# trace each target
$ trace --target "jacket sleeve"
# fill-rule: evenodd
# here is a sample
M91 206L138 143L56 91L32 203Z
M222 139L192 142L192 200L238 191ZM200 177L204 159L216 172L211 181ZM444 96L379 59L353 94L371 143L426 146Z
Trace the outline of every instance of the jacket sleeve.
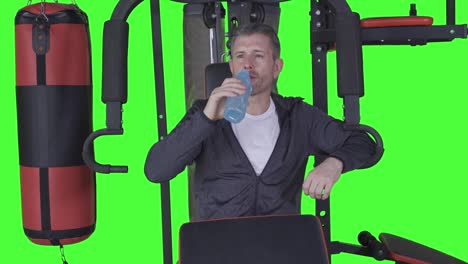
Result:
M361 168L375 155L376 149L376 144L369 136L366 132L344 130L343 126L343 122L333 118L327 115L316 107L307 107L308 122L309 140L309 145L313 155L319 154L337 158L343 162L343 173L352 170Z
M153 182L164 182L170 180L184 170L187 165L191 164L201 151L203 142L215 128L217 122L211 120L202 112L206 101L196 101L176 127L172 131L172 132L163 139L155 143L151 148L147 156L144 169L146 177Z

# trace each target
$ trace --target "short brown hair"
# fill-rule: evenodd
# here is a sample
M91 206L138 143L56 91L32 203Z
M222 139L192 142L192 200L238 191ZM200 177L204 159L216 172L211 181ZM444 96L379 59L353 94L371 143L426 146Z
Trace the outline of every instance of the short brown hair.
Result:
M266 36L270 39L271 45L273 52L273 59L279 58L280 54L280 44L278 36L276 31L270 26L265 24L257 23L250 23L248 24L244 24L234 29L233 33L229 41L229 46L230 50L231 50L235 41L239 36L243 36L255 34L261 34ZM229 53L231 56L231 51Z

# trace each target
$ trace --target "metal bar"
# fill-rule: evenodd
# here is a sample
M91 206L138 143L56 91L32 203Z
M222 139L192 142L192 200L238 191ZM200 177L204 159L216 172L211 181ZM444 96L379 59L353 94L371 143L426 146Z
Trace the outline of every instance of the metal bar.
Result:
M363 45L411 45L420 43L423 44L430 42L447 42L457 38L467 38L468 31L467 25L450 25L434 26L420 27L416 26L408 27L367 28L361 29L361 34ZM311 33L311 38L314 43L330 43L336 41L336 31L333 29L324 29L322 30L313 30Z
M331 253L332 254L347 253L360 255L365 256L370 256L370 252L365 247L352 244L339 242L337 241L332 241L329 249Z
M165 102L164 76L163 67L162 41L160 17L160 9L159 0L151 0L150 5L151 9L152 31L153 47L154 71L155 79L155 87L158 125L158 132L159 140L163 140L167 133L166 111ZM161 183L161 196L163 239L163 248L164 264L173 264L172 255L171 215L170 200L170 187L169 182Z
M112 14L111 19L114 20L127 20L127 19L129 15L137 5L141 3L144 0L120 0L117 5Z
M310 51L312 58L312 75L313 85L312 89L313 95L313 105L317 107L326 113L328 112L327 79L327 45L318 43L314 43L311 34ZM330 198L326 200L315 200L315 214L320 220L327 247L330 247L331 236L330 221ZM324 26L324 20L325 13L322 9L319 2L318 4L315 0L311 0L311 9L310 14L311 18L310 23L310 31L312 32ZM315 158L315 162L314 166L318 166L326 157L318 154ZM330 264L331 264L331 254L329 250L328 256Z
M467 38L467 25L449 25L447 26L439 26L417 27L399 27L377 28L368 28L362 29L362 40L364 44L377 44L384 45L407 44L424 44L428 42L434 42L451 41L456 38Z
M446 0L446 24L449 25L455 25L455 0Z
M369 249L369 248L363 246L346 243L341 242L337 241L333 241L330 246L329 249L331 252L331 254L347 253L351 254L364 256L369 257L374 257ZM394 260L388 256L384 259L389 260Z
M222 22L224 21L223 12L223 6L221 2L215 2L215 7L216 21L214 33L214 40L213 44L215 48L215 50L213 54L214 59L211 63L219 63L223 62L222 59L222 55L224 52L224 30L224 26Z
M326 5L328 5L331 11L336 14L346 14L351 13L351 9L346 0L324 0L320 1L322 2Z

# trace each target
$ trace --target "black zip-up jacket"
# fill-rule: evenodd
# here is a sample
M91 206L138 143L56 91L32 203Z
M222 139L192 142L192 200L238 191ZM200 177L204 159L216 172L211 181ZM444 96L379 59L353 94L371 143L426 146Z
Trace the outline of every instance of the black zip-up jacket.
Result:
M203 112L207 100L200 100L196 102L177 126L168 136L151 147L145 163L145 174L151 182L164 182L170 180L184 170L186 166L195 161L196 165L194 178L195 198L195 220L257 215L284 214L299 214L301 193L307 160L310 155L325 155L337 158L343 162L343 172L362 167L375 153L375 144L366 133L346 131L342 129L342 122L332 118L315 107L303 102L301 98L283 97L272 93L280 125L280 132L272 154L261 174L257 176L247 157L236 138L229 122L225 120L213 121L207 118Z

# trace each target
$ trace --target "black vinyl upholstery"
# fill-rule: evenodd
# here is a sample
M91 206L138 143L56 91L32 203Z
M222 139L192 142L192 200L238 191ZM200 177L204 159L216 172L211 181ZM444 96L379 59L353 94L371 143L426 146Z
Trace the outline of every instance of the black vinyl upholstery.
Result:
M414 264L426 263L443 264L466 264L468 263L456 258L455 258L437 250L404 238L394 235L387 233L381 233L379 237L384 247L388 250L390 258L403 263Z
M291 216L271 216L247 217L186 223L181 227L179 235L179 258L180 264L289 264L295 263L324 264L329 263L324 237L319 220L316 216L308 215L295 215Z
M216 63L208 65L205 69L205 98L208 98L212 91L217 87L221 85L225 78L233 77L229 67L229 63Z

